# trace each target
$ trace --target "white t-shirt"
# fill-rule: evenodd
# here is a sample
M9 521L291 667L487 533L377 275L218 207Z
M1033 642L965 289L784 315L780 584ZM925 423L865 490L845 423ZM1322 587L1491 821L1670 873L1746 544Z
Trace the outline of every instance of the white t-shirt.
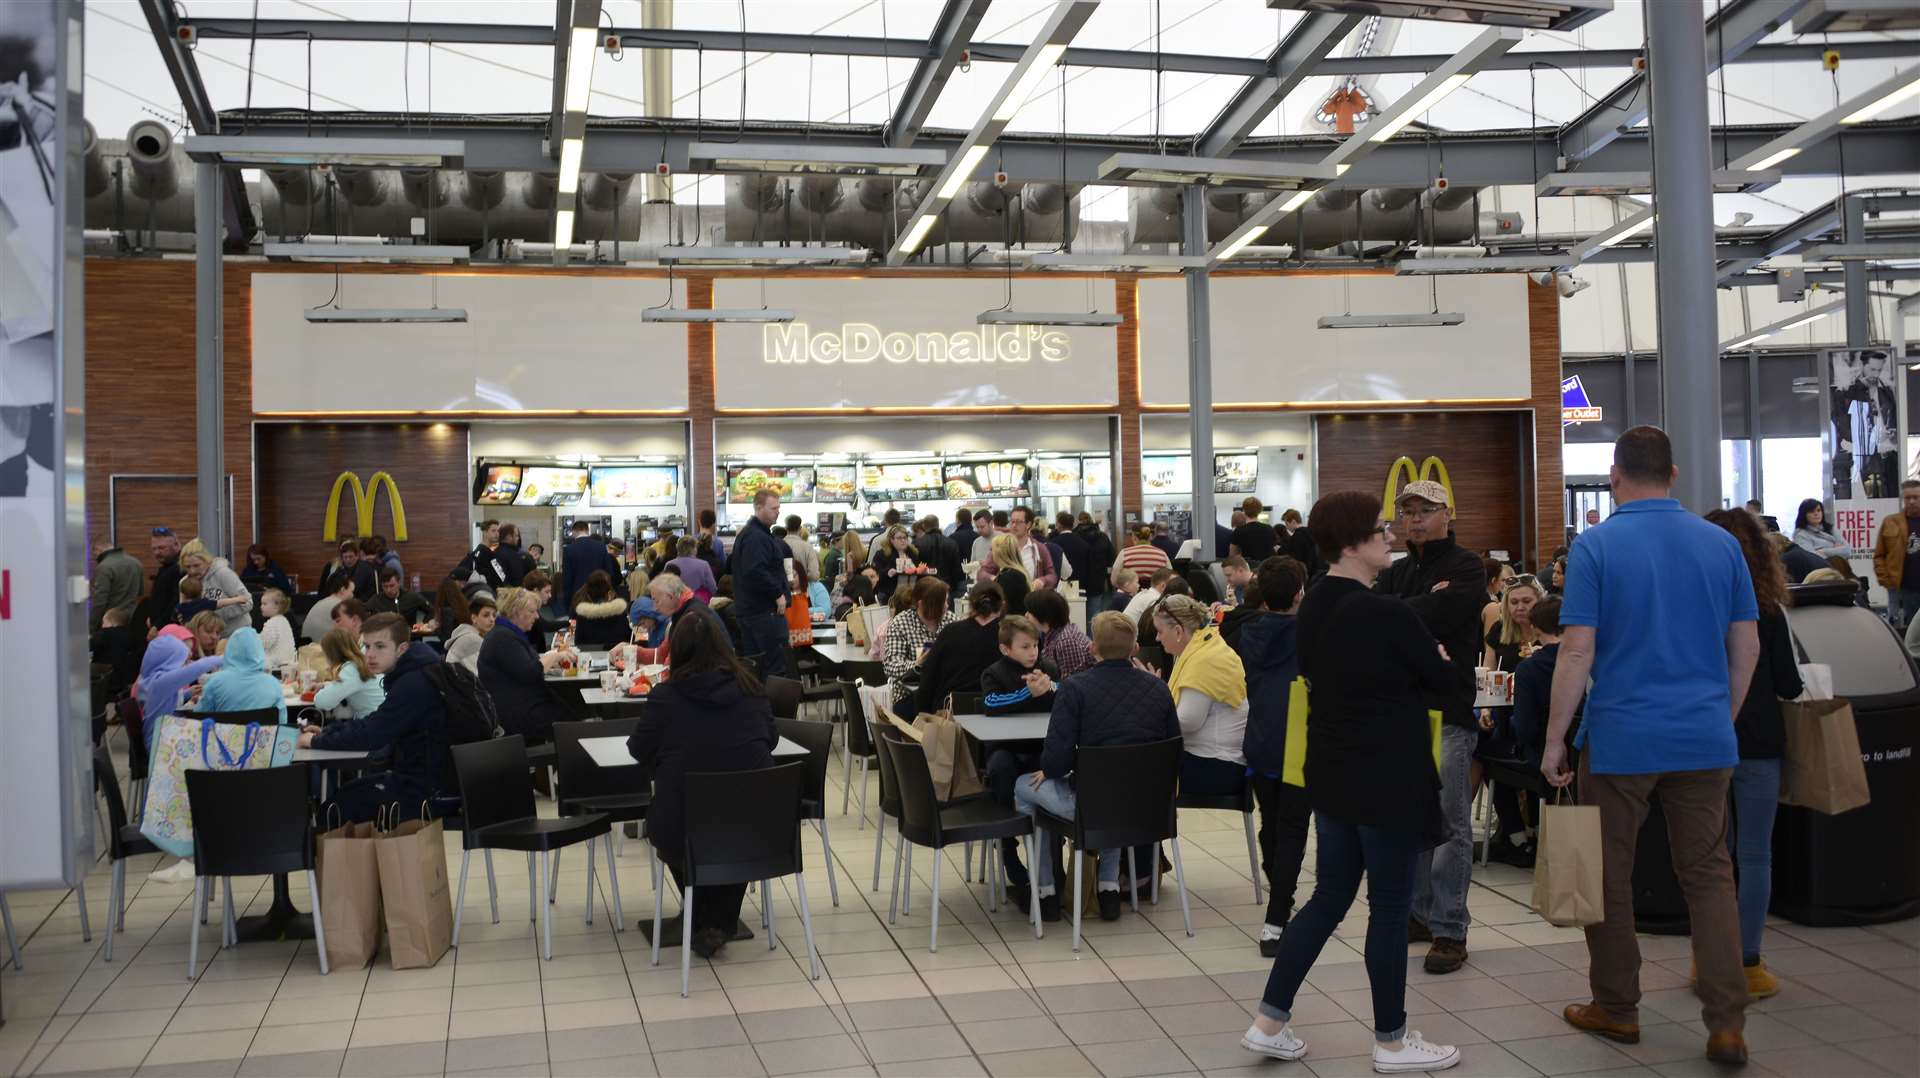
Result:
M1124 609L1124 614L1138 626L1141 620L1152 606L1162 598L1162 594L1159 590L1151 588L1144 588L1135 594Z

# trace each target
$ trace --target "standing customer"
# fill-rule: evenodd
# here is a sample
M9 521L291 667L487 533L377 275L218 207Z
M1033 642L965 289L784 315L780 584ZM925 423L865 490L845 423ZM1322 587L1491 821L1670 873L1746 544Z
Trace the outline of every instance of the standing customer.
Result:
M1481 558L1457 544L1451 526L1455 508L1449 490L1440 483L1422 480L1407 483L1394 502L1398 520L1406 533L1407 556L1382 572L1376 591L1405 600L1435 639L1445 647L1458 677L1444 688L1428 695L1427 708L1440 711L1444 723L1440 758L1441 802L1447 818L1446 843L1424 854L1413 899L1415 937L1433 941L1423 966L1428 974L1457 972L1465 962L1470 918L1467 903L1473 857L1470 821L1473 789L1470 772L1480 730L1473 706L1475 693L1474 669L1481 650L1480 618L1486 584Z
M92 577L89 616L89 631L97 631L107 610L120 609L130 618L141 596L144 585L144 572L138 561L115 544L110 545L97 556Z
M1361 877L1367 877L1369 902L1365 957L1374 1014L1373 1064L1376 1071L1437 1070L1459 1062L1457 1048L1427 1043L1418 1032L1408 1032L1405 997L1408 915L1420 853L1444 826L1427 713L1427 696L1449 690L1460 676L1410 605L1369 591L1374 579L1392 564L1389 526L1380 519L1380 500L1363 492L1344 490L1321 499L1310 512L1311 528L1330 572L1302 601L1298 618L1301 672L1309 681L1309 735L1304 770L1307 794L1316 813L1317 857L1315 892L1284 933L1255 1021L1240 1043L1250 1051L1279 1059L1300 1059L1308 1048L1288 1027L1297 991L1356 896Z
M1258 944L1263 957L1277 957L1285 928L1290 921L1307 840L1311 807L1304 788L1282 782L1288 725L1289 720L1291 688L1299 673L1295 616L1304 593L1305 571L1298 559L1283 555L1264 560L1249 591L1249 603L1239 609L1254 611L1242 621L1237 648L1246 674L1249 704L1242 750L1248 764L1248 777L1260 811L1259 839L1264 872L1269 886L1268 905Z
M675 620L668 644L675 659L673 676L652 689L641 723L627 743L630 755L653 776L654 798L647 816L646 834L683 893L687 874L685 839L686 776L692 773L759 769L770 766L777 738L769 702L760 683L736 659L722 624L709 610L699 609ZM703 958L710 958L731 939L746 892L746 884L697 888L691 906L693 950Z
M1025 615L1027 597L1034 585L1020 555L1016 538L1010 533L1001 533L994 537L991 544L993 556L993 581L998 584L1006 598L1008 614Z
M1130 544L1119 555L1119 564L1134 572L1141 587L1146 587L1150 578L1159 570L1171 568L1170 556L1153 542L1153 533L1151 529L1142 527L1134 531L1129 539Z
M883 601L889 600L896 589L902 586L912 588L923 562L912 546L907 528L892 524L883 535L879 554L873 563L879 575L879 582L876 588L876 597Z
M180 553L180 565L185 575L201 581L203 598L212 601L223 623L222 637L230 637L240 628L249 626L253 602L251 594L224 558L215 558L197 537L187 543Z
M1572 783L1564 739L1592 674L1581 727L1580 794L1601 811L1605 921L1586 928L1593 1002L1565 1008L1568 1023L1624 1044L1639 1042L1640 957L1634 926L1632 878L1638 837L1651 797L1659 796L1666 818L1673 865L1689 909L1709 1060L1732 1064L1745 1063L1744 1012L1750 1000L1740 962L1738 909L1728 849L1727 806L1730 777L1740 758L1734 724L1747 694L1759 649L1754 591L1740 547L1733 537L1687 512L1669 493L1677 472L1668 436L1658 428L1641 425L1617 439L1609 478L1617 506L1605 527L1585 534L1571 552L1542 772L1555 787ZM1920 482L1904 494L1920 501Z
M783 562L792 553L770 530L780 510L778 493L765 487L755 491L752 515L736 536L731 550L731 574L744 654L757 656L763 675L786 675L787 628L784 616L789 588Z
M1804 690L1783 608L1791 604L1783 569L1765 532L1745 513L1723 509L1708 513L1706 518L1738 539L1752 582L1759 616L1757 626L1759 649L1754 679L1734 723L1740 758L1730 781L1741 945L1748 992L1758 1000L1778 993L1780 984L1762 961L1761 948L1771 889L1771 844L1781 785L1785 736L1780 701L1798 698Z
M165 626L174 623L174 614L179 601L178 588L181 571L178 560L182 549L180 540L171 529L164 526L156 526L151 529L150 552L157 566L148 599L147 614L149 628L156 631Z
M1250 496L1242 503L1241 509L1247 520L1234 529L1232 543L1234 550L1250 564L1257 564L1278 552L1279 540L1275 528L1259 520L1263 508L1258 498ZM1228 551L1216 551L1216 557L1225 557Z
M1902 513L1887 516L1882 520L1874 552L1874 568L1876 577L1887 592L1887 618L1896 628L1903 627L1911 616L1920 610L1920 481L1908 480L1901 484Z

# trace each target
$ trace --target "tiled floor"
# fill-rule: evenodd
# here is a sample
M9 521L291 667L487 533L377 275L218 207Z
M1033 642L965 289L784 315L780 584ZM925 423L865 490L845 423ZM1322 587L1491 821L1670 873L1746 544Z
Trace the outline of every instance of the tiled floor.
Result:
M533 930L525 920L526 874L499 857L501 924L490 924L480 867L469 886L462 946L431 969L396 972L382 959L369 969L319 976L311 945L251 944L216 952L217 928L205 928L199 977L185 979L190 886L146 882L151 857L131 865L128 920L111 964L99 959L109 881L104 861L87 881L95 941L82 944L74 896L56 892L10 894L27 970L0 972L0 1073L186 1075L781 1075L811 1073L900 1075L1245 1074L1334 1076L1369 1073L1370 1009L1360 951L1366 908L1360 903L1323 954L1296 1009L1295 1028L1311 1048L1303 1063L1261 1062L1237 1046L1270 966L1253 945L1263 909L1252 904L1241 821L1226 814L1185 812L1181 822L1195 936L1185 936L1176 895L1112 924L1091 921L1078 956L1062 923L1037 942L1018 912L987 913L983 886L963 884L959 848L946 861L939 952L926 950L931 857L919 851L909 910L889 927L886 891L873 891L874 831L851 815L830 817L841 905L833 907L818 834L807 834L808 890L822 967L809 981L791 878L775 887L781 950L756 941L732 944L716 963L696 962L691 997L680 999L674 951L656 969L634 922L652 913L647 855L629 841L618 869L628 922L617 935L602 911L610 893L603 873L593 926L582 924L586 863L575 851L564 858L551 961L538 960ZM1558 1016L1564 1001L1587 998L1581 933L1548 926L1528 912L1529 874L1497 865L1475 874L1470 968L1440 979L1425 975L1409 948L1411 1026L1464 1051L1457 1075L1708 1074L1684 939L1645 937L1643 1043L1621 1047L1570 1031ZM1770 928L1767 955L1786 987L1749 1013L1750 1075L1920 1074L1914 1027L1920 1004L1920 921L1875 928L1810 929L1780 922ZM265 908L265 880L247 880L245 904Z

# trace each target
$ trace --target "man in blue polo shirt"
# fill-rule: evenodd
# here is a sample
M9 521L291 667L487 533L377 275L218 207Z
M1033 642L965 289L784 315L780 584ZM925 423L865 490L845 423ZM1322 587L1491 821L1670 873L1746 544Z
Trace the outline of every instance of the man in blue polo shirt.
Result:
M1568 786L1566 734L1592 674L1580 736L1579 789L1582 799L1601 808L1605 921L1586 929L1593 1003L1568 1005L1564 1018L1576 1027L1622 1043L1638 1043L1639 965L1632 892L1636 840L1655 794L1665 812L1675 871L1689 907L1708 1059L1729 1064L1745 1063L1744 1011L1750 1000L1741 961L1736 893L1728 847L1728 785L1738 754L1733 722L1747 691L1758 653L1756 602L1742 552L1732 536L1684 509L1669 493L1675 476L1671 445L1663 430L1642 425L1617 440L1609 479L1618 506L1603 526L1581 534L1568 561L1560 645L1542 771L1554 786Z

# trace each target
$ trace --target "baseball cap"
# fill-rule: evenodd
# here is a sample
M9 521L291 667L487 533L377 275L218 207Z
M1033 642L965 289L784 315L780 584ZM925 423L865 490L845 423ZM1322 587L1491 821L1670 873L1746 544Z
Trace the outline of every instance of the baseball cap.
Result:
M1395 502L1396 506L1412 498L1420 498L1439 506L1452 506L1447 490L1441 483L1430 480L1418 480L1405 484Z

